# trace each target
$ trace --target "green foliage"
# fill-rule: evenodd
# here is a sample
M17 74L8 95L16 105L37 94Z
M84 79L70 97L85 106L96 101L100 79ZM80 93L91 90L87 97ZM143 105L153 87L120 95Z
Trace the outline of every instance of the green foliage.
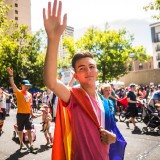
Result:
M111 81L114 79L118 79L122 76L128 73L131 69L131 64L127 65L129 61L129 55L134 52L134 57L131 59L136 59L145 60L149 57L146 54L145 49L141 46L134 47L133 48L132 43L134 39L132 35L128 35L126 30L122 29L117 31L115 30L109 30L109 28L105 26L105 30L100 30L94 27L89 28L85 33L83 37L80 38L75 42L72 40L66 38L64 42L64 46L65 46L70 56L71 59L75 53L80 50L86 50L92 52L97 62L97 66L99 70L99 80L103 82L107 81Z
M23 25L19 27L21 28L14 28L13 31L9 30L8 33L11 33L5 36L1 39L0 50L0 58L1 60L0 65L1 69L0 74L1 75L0 80L1 84L6 85L6 82L8 82L8 76L6 72L6 68L9 66L13 68L14 70L15 83L18 85L21 81L23 79L29 79L33 85L34 86L39 87L43 87L43 81L42 76L44 60L44 54L41 53L41 39L40 34L38 31L37 33L33 35L28 32L28 27L24 25Z
M159 20L160 18L160 0L155 0L154 2L150 2L148 5L143 7L145 11L150 11L148 10L152 11L156 11L156 12L152 17L155 19Z
M64 68L69 68L70 66L69 59L67 58L63 59L59 58L58 61L58 67L59 69Z
M8 66L12 67L14 70L14 75L15 83L19 86L22 79L29 79L33 86L34 87L42 87L44 86L42 77L44 60L45 54L41 51L44 51L45 45L45 43L42 37L44 37L44 31L41 30L33 34L29 31L27 26L24 25L18 26L19 25L11 20L8 20L5 16L9 9L9 7L5 5L3 0L0 0L0 15L1 19L0 24L0 69L1 67L0 74L0 85L6 87L10 86L9 85L9 81L8 74L6 70Z
M5 4L5 0L0 0L0 28L2 24L7 20L7 16L6 16L11 8L12 7Z

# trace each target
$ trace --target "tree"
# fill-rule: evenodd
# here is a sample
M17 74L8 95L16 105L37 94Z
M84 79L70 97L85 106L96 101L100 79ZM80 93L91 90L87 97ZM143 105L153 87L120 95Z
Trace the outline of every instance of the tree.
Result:
M5 4L4 0L0 0L0 54L0 69L1 67L0 74L0 84L6 88L9 84L9 80L8 75L5 69L9 66L14 68L14 74L15 82L18 86L19 85L22 79L29 79L33 85L33 86L38 87L42 87L44 86L42 77L44 60L45 55L44 52L43 53L46 44L44 42L42 37L44 37L44 31L40 30L34 34L30 33L27 26L25 25L17 26L19 25L12 20L8 20L6 16L10 8L10 7Z
M154 0L154 2L150 2L148 5L143 7L145 11L149 11L149 10L153 11L157 11L156 12L152 17L155 19L159 20L160 18L160 0Z
M75 53L79 50L86 50L91 52L94 53L94 57L95 57L97 62L97 66L99 70L99 80L103 82L107 81L111 81L114 79L118 79L122 76L128 73L131 69L131 65L127 65L130 59L129 56L132 53L134 53L134 59L146 60L148 57L145 52L145 49L141 46L134 47L133 48L132 43L134 39L132 35L127 35L127 31L123 29L117 31L115 30L111 30L107 27L106 26L104 30L100 30L94 27L90 27L85 33L84 36L79 39L75 42L73 40L65 38L64 43L64 45L69 53L71 59Z
M0 80L1 84L6 85L6 82L8 82L8 76L6 72L7 65L8 66L10 66L14 68L15 83L19 85L22 79L29 79L33 85L34 86L40 87L44 86L42 77L44 60L44 55L41 50L42 45L41 39L41 35L39 35L43 32L41 31L38 32L33 35L28 32L28 27L24 25L22 25L18 28L12 26L13 31L9 30L8 29L8 33L11 33L6 35L4 33L3 38L2 40L1 38L0 51L0 60L1 58L0 66L1 70L0 71L0 76L1 74Z
M0 28L2 24L7 20L7 16L6 16L11 8L11 5L9 6L5 4L5 0L0 0Z

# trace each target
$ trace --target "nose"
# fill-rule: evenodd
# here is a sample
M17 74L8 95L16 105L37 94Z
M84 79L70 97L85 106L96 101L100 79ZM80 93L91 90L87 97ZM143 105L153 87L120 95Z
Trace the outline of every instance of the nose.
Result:
M88 67L87 66L85 71L87 72L90 72L92 70Z

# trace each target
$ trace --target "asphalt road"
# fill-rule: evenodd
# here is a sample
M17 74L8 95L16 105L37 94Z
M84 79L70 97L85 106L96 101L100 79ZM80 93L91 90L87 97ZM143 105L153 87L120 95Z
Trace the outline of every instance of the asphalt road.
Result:
M16 122L16 110L12 109L9 117L6 117L6 120L3 128L4 132L1 136L0 139L0 160L50 160L51 158L51 153L52 149L51 148L46 146L46 141L43 133L39 131L41 130L41 117L34 119L33 122L35 126L36 130L36 140L33 145L37 148L37 153L30 153L29 150L19 150L19 145L18 138L13 138L14 125ZM159 160L160 158L160 135L159 135L155 132L149 132L148 134L138 133L134 134L132 133L133 129L133 125L131 123L130 125L130 129L127 129L125 123L121 122L117 122L117 125L127 142L126 150L125 153L124 160ZM137 123L137 125L141 130L145 125L142 121L141 123ZM54 123L52 123L53 131L54 129Z

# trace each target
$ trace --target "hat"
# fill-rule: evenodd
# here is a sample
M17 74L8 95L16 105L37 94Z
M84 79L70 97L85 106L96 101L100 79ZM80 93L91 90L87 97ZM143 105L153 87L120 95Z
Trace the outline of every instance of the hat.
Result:
M47 104L42 104L42 106L40 107L45 108L49 108Z
M44 104L43 104L40 109L42 111L46 111L47 113L49 108L48 105Z
M20 83L26 86L31 86L30 82L28 80L24 80Z
M43 108L40 108L40 111L45 111L45 108L41 107Z
M137 85L135 83L131 83L130 86L131 87L135 87Z

